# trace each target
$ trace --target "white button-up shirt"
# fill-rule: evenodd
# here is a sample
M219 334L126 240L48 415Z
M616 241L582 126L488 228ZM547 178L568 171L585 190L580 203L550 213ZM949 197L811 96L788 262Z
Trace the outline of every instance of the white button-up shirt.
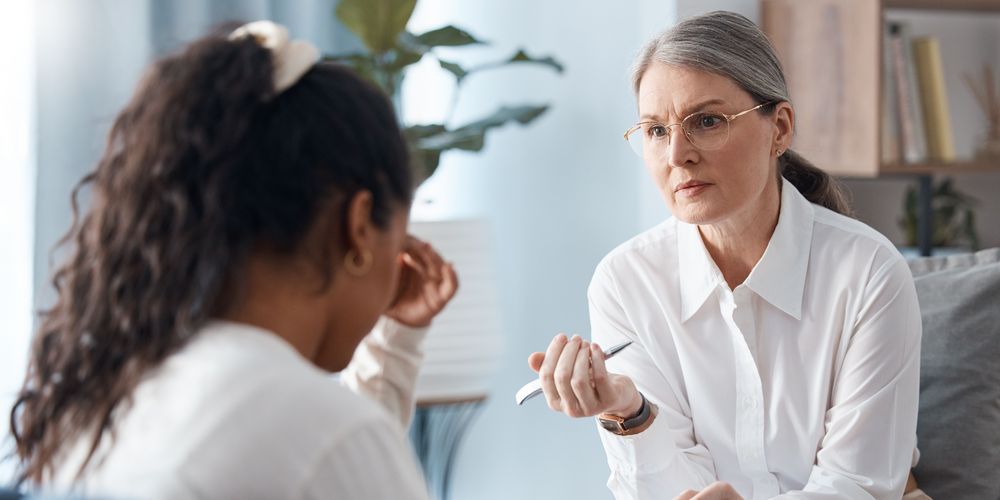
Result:
M599 429L611 471L608 485L617 499L669 499L686 489L698 490L719 479L733 485L745 498L900 499L910 467L915 461L921 322L914 285L906 262L886 238L862 223L808 202L789 182L783 181L779 221L765 252L744 283L731 290L704 245L697 227L672 218L622 245L607 256L598 267L588 292L593 340L606 347L628 339L636 342L608 362L609 371L628 375L646 397L660 408L653 425L638 435L621 437Z

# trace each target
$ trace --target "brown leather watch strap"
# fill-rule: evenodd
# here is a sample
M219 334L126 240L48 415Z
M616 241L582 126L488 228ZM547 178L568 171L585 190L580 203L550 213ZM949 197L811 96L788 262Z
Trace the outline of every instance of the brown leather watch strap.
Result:
M617 435L625 436L637 434L645 430L651 424L657 413L657 407L651 403L640 393L642 400L642 404L639 411L636 415L626 418L615 415L607 414L602 414L598 416L599 423L604 429Z

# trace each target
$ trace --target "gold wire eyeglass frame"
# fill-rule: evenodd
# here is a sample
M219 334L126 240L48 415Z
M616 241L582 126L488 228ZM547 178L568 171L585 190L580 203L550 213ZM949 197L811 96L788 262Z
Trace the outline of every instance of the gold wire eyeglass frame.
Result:
M623 135L624 140L629 144L629 136L633 133L641 129L643 125L650 124L661 124L667 131L667 143L669 146L671 134L671 127L680 126L685 135L692 144L698 149L705 150L705 148L698 147L692 139L691 134L683 124L690 118L697 115L708 113L703 111L699 111L689 114L679 122L671 124L664 124L651 120L640 121L625 131ZM775 104L775 101L769 101L735 114L728 114L720 112L710 112L710 114L722 116L726 120L728 129L731 128L731 122L737 118L768 105ZM729 134L727 129L727 138L720 145L714 148L709 148L708 150L720 149L728 140Z

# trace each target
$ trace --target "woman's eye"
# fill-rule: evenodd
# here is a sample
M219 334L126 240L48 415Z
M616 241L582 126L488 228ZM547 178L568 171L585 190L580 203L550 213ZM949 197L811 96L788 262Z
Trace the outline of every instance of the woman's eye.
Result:
M647 134L648 136L656 138L661 138L667 135L667 128L662 125L655 124L648 127Z
M724 118L715 114L698 114L693 121L696 129L711 129L719 126L724 120Z

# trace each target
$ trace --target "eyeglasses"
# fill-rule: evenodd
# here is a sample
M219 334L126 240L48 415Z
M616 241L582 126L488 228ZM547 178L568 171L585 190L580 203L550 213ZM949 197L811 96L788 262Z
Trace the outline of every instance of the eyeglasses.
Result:
M664 154L670 142L671 128L679 125L687 138L693 146L700 150L709 151L718 149L725 145L729 138L731 122L739 117L768 105L774 104L773 101L760 104L747 110L731 115L719 112L696 112L684 118L681 122L667 125L654 121L641 121L630 128L625 132L624 137L634 152L642 158L649 158Z

